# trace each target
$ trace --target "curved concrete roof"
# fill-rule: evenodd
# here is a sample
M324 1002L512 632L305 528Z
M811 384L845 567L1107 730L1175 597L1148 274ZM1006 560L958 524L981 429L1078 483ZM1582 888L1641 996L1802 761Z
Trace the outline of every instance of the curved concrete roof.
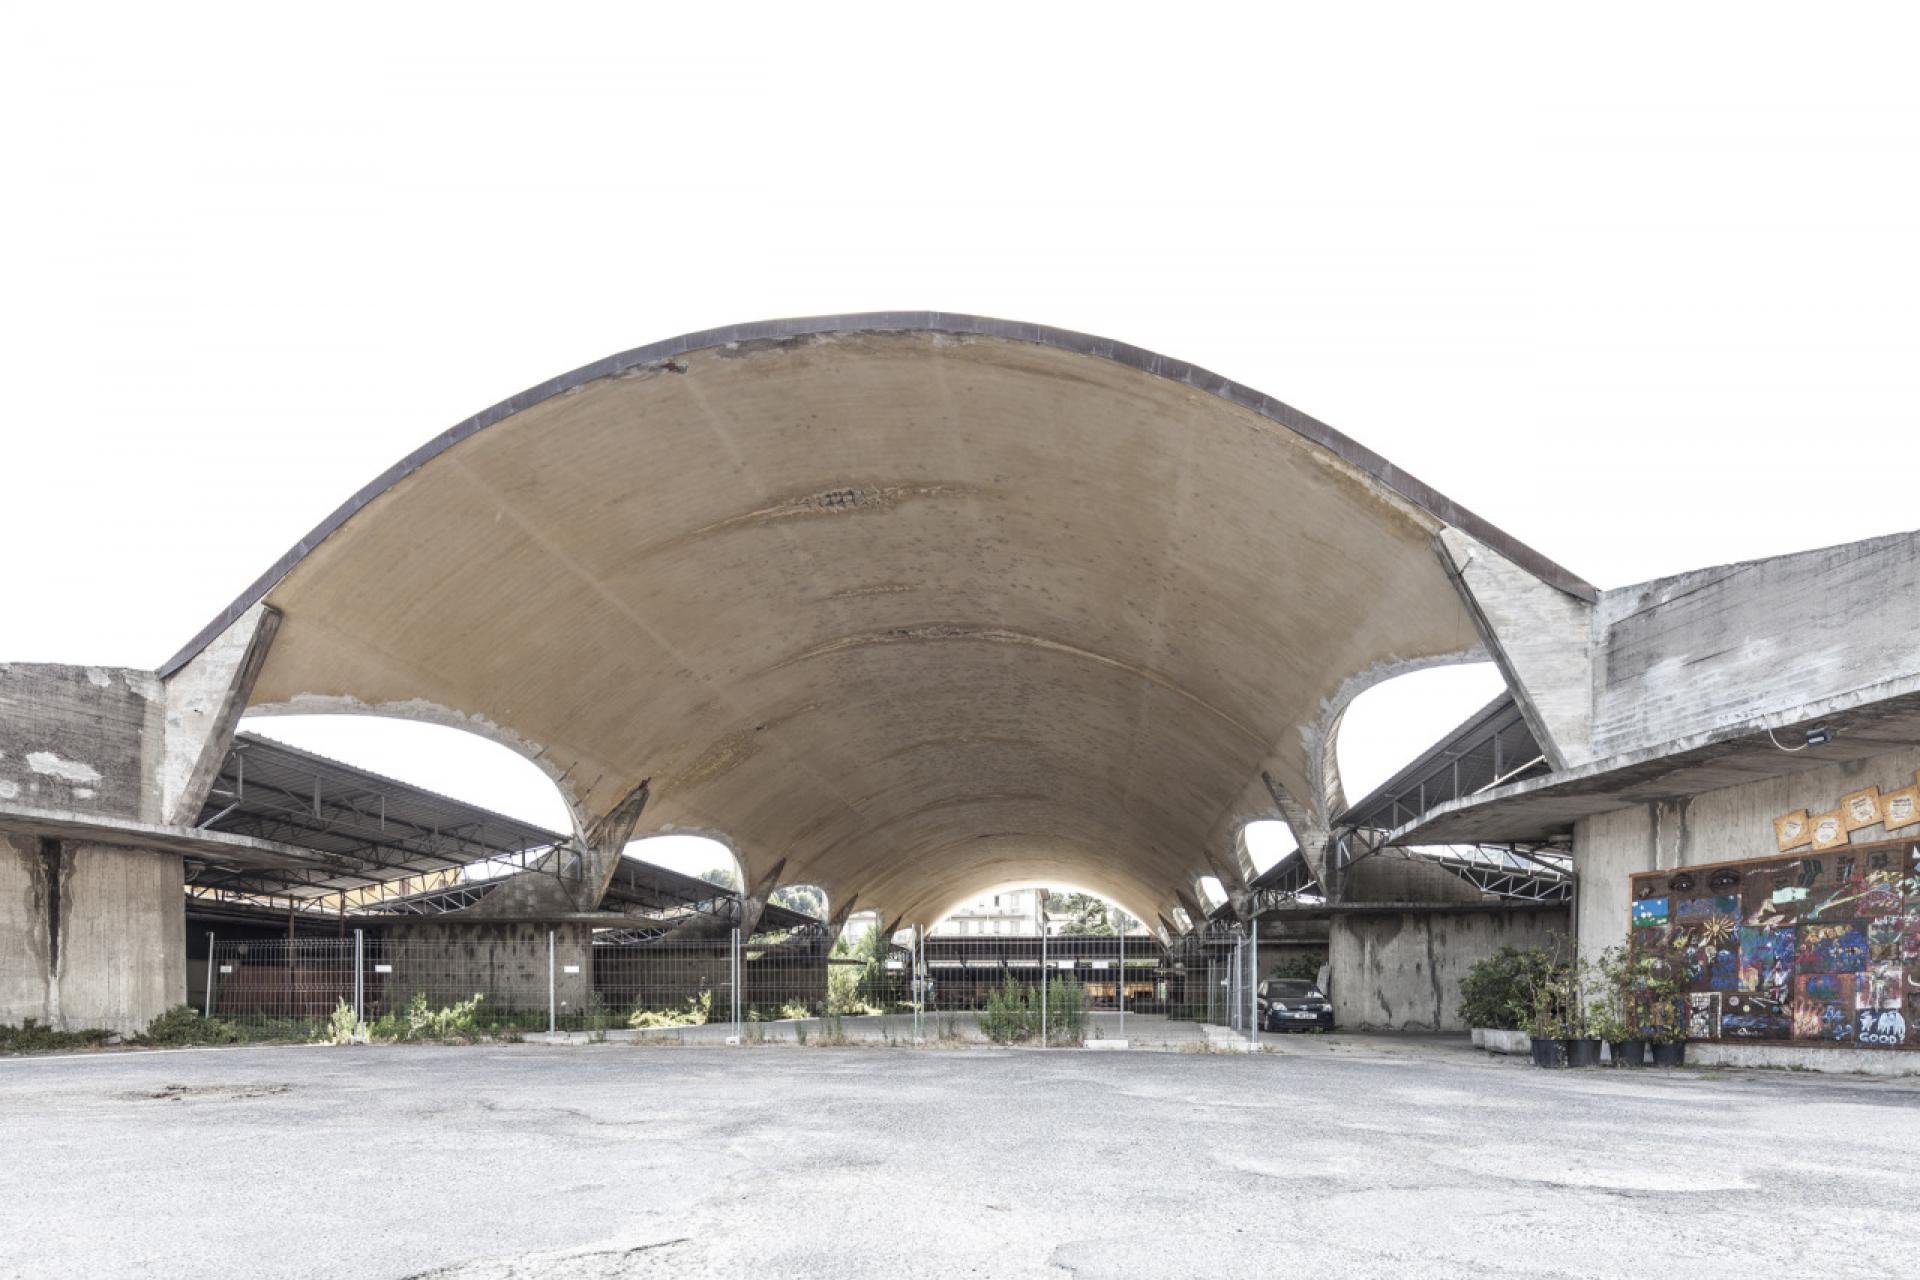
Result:
M1240 822L1274 813L1263 772L1309 809L1331 783L1317 763L1344 702L1374 677L1477 653L1478 638L1432 541L1442 526L1459 527L1562 590L1591 599L1589 586L1310 417L1200 369L1085 335L972 317L903 313L777 322L698 334L613 357L532 389L444 433L354 496L166 667L172 671L263 598L284 617L252 699L255 708L373 710L465 724L523 749L560 782L584 827L651 778L641 829L723 833L756 878L784 860L779 876L919 920L993 884L1038 878L1104 892L1150 919L1201 874L1237 878L1231 855Z

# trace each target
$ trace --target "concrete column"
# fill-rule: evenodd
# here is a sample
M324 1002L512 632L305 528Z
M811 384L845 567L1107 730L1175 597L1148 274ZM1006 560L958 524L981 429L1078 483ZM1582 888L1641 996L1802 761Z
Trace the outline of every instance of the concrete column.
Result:
M534 867L506 878L478 903L456 914L468 918L520 918L569 915L597 911L649 798L650 782L642 782L608 813L590 825L582 840L551 851Z
M143 1031L153 1017L186 1001L184 866L179 855L25 836L0 837L0 1023L18 1024L28 1018L64 1030L102 1029L128 1035Z

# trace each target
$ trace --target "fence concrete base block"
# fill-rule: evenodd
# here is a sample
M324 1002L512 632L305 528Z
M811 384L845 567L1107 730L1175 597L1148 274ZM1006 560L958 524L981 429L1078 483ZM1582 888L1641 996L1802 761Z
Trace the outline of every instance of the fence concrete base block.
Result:
M1084 1043L1083 1047L1090 1050L1126 1050L1129 1046L1127 1040L1100 1039L1102 1040L1089 1040Z
M1864 1074L1880 1076L1920 1076L1920 1052L1850 1047L1748 1045L1691 1041L1686 1044L1686 1064L1692 1066L1721 1066Z
M1259 1046L1248 1039L1246 1033L1225 1027L1207 1025L1203 1027L1209 1049L1216 1051L1231 1052L1256 1052Z
M1504 1054L1528 1054L1531 1050L1531 1035L1523 1030L1480 1029L1473 1033L1480 1038L1475 1042L1489 1052Z
M1485 1028L1471 1028L1470 1036L1471 1042L1474 1047L1484 1047L1484 1039L1486 1032Z

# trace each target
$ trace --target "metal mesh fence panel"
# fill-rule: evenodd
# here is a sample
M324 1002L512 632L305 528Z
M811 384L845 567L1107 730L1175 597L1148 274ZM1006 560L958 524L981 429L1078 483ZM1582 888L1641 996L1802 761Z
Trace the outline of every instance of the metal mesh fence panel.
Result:
M1062 999L1091 1016L1118 1014L1123 984L1128 1013L1238 1023L1231 1002L1245 987L1229 973L1234 947L1216 948L1178 965L1159 952L1125 957L1094 955L1038 958L1038 939L1008 941L1034 947L1036 955L1007 954L1018 947L945 954L925 943L836 957L825 935L637 939L629 932L438 924L430 932L360 933L345 939L214 941L204 996L213 1017L266 1034L311 1038L343 1007L376 1039L511 1037L554 1031L665 1039L760 1039L765 1024L830 1022L831 1027L783 1028L782 1036L880 1033L902 1039L981 1034L976 1018L1013 992L1030 1005Z
M355 940L347 939L254 940L213 944L209 962L207 998L213 1016L259 1030L283 1025L289 1032L325 1021L344 1000L351 1008L355 991Z

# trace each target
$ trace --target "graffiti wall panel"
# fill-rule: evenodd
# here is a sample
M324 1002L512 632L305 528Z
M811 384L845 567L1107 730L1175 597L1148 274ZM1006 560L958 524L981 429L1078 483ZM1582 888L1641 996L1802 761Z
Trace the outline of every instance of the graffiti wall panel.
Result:
M1868 1048L1920 1047L1920 840L1909 839L1635 875L1631 883L1629 944L1637 958L1651 959L1684 985L1688 1033L1695 1039L1842 1044Z

